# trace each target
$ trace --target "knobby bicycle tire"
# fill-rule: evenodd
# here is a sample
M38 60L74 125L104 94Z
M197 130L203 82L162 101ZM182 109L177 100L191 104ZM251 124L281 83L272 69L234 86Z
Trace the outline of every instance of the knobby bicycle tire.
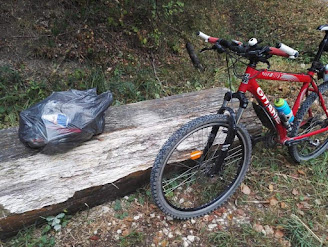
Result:
M252 149L250 136L247 131L243 126L237 125L237 133L234 141L230 148L224 164L220 164L220 170L217 174L210 176L208 172L214 164L221 146L228 130L228 117L223 115L207 115L191 121L180 128L168 139L161 149L156 158L152 169L150 182L153 198L158 207L166 214L178 219L185 219L192 218L204 215L214 210L224 203L235 191L243 179L250 163ZM209 135L213 127L219 127L219 129L212 146L210 149L204 149L208 142ZM209 151L205 154L201 154L200 149Z
M290 136L293 137L313 131L317 129L323 128L328 126L328 120L324 111L321 106L319 101L318 94L313 91L302 104L295 117L292 130ZM289 152L294 161L298 163L312 159L316 158L324 152L325 152L328 146L328 132L324 132L322 133L311 137L289 147ZM325 82L318 87L320 93L322 94L325 101L325 105L328 107L327 103L328 101L328 94L326 94L328 89L328 82ZM313 112L313 117L307 119L308 111L311 108ZM318 139L320 136L321 140ZM303 125L301 126L302 121Z

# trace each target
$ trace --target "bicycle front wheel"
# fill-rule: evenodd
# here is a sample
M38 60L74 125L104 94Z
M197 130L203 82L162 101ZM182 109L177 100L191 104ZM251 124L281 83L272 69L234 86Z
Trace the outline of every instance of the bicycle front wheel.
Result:
M302 104L295 117L293 128L291 132L291 137L299 136L311 132L324 128L328 126L328 119L326 114L320 103L319 97L317 93L313 92L309 96ZM327 150L328 144L328 130L319 134L310 137L294 145L289 147L289 152L292 157L296 162L300 162L309 160L317 157ZM325 102L326 107L328 107L328 82L325 82L318 87L320 92L322 95Z
M183 126L172 135L164 145L157 156L151 174L151 189L154 200L157 205L164 213L178 219L186 219L201 216L214 210L227 200L234 192L244 178L251 159L251 150L252 150L250 137L246 129L238 125L237 128L237 133L225 159L223 164L219 164L219 171L214 175L210 175L211 169L215 163L228 133L228 120L227 116L221 115L208 115L196 119ZM213 136L213 129L217 130ZM212 141L207 141L212 138Z

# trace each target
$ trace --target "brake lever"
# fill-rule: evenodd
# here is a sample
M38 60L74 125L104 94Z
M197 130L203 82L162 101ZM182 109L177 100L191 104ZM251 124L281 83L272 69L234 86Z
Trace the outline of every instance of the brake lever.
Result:
M205 52L203 51L213 50L213 47L210 48L206 47L204 49L203 47L200 51L200 53Z

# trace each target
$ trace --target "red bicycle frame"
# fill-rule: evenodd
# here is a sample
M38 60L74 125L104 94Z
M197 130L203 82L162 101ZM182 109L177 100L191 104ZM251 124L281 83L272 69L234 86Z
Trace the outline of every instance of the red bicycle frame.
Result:
M328 112L321 94L319 91L317 86L313 79L314 73L313 71L310 71L306 74L297 74L281 72L266 70L257 70L250 66L248 66L244 74L244 78L240 84L238 91L245 93L247 90L260 102L261 102L267 112L272 118L277 130L279 138L279 142L283 145L286 141L293 140L298 140L324 132L328 130L328 127L302 135L295 137L291 138L287 136L287 131L280 119L278 114L276 110L272 105L262 89L257 82L256 79L283 81L298 82L303 83L302 87L292 108L293 114L296 115L301 103L308 91L312 91L318 94L321 105L325 112L328 118ZM309 111L310 117L312 113L309 109ZM311 83L312 89L310 86Z

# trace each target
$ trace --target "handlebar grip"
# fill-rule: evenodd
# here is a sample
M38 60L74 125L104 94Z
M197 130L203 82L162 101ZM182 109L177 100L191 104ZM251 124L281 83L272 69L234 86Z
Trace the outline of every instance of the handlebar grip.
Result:
M197 35L203 39L206 41L204 42L216 43L219 39L220 38L211 37L199 31L195 34Z
M298 57L299 54L297 50L295 50L292 48L282 43L278 43L276 47L277 48L286 53L289 55L289 58L294 58Z
M289 57L290 55L283 51L279 49L274 47L270 47L270 49L269 54L274 55L286 57Z

